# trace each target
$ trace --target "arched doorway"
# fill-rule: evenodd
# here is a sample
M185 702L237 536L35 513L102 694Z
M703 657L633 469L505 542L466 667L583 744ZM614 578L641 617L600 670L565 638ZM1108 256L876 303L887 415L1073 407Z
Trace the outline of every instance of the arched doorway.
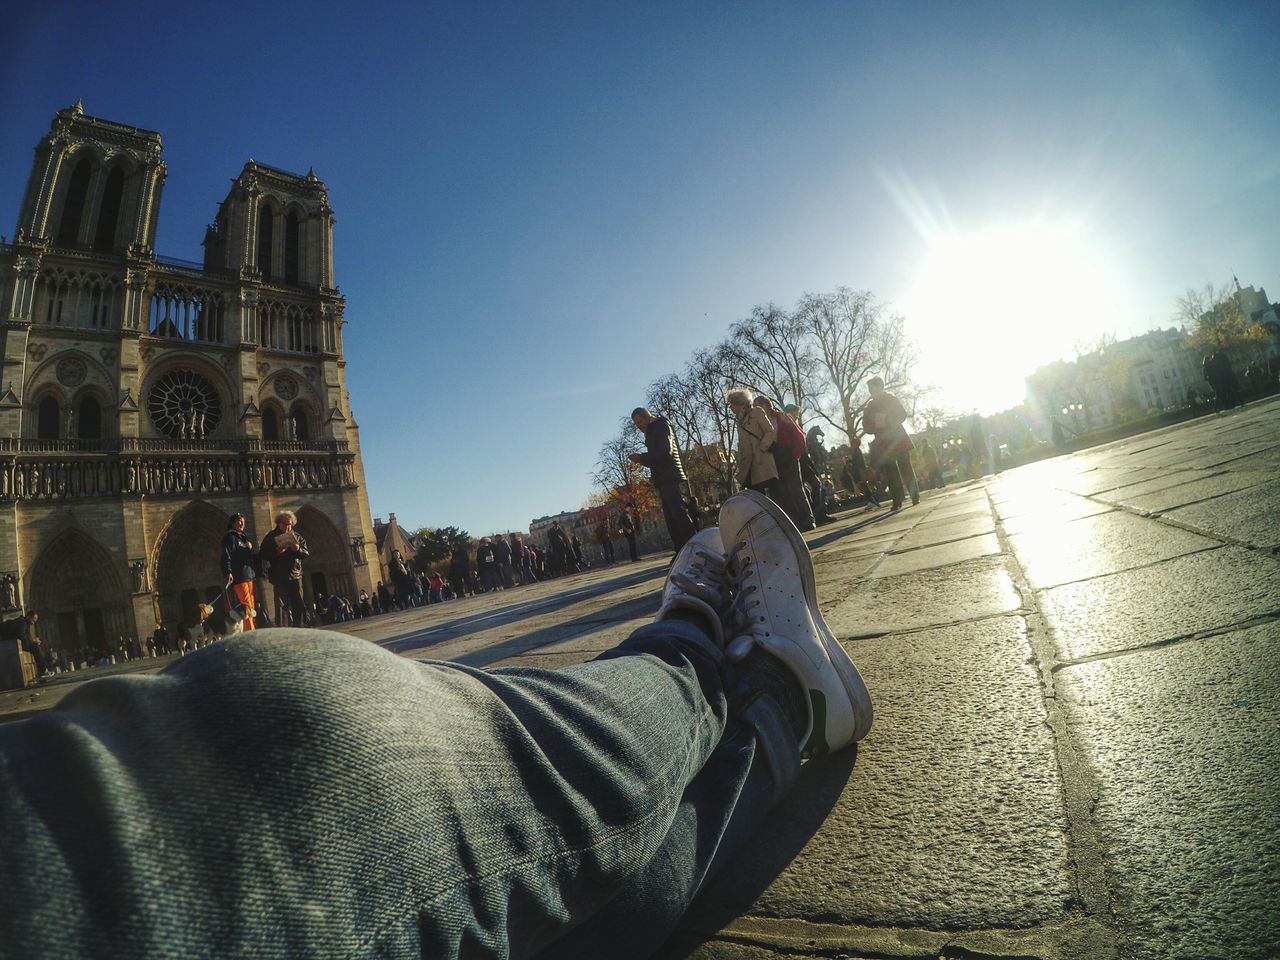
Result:
M154 551L155 586L160 617L174 636L180 625L197 623L197 603L213 601L220 595L225 581L221 566L221 543L226 533L229 516L205 501L193 501L173 517L160 536Z
M306 540L309 556L304 562L304 597L309 604L315 603L317 593L338 594L355 600L352 561L348 542L329 519L316 508L308 506L298 510L296 530Z
M79 530L67 530L45 548L29 573L28 608L40 614L39 633L51 652L62 651L69 661L82 662L89 651L107 651L108 645L114 647L120 637L135 638L136 630L128 596L118 563L104 547Z

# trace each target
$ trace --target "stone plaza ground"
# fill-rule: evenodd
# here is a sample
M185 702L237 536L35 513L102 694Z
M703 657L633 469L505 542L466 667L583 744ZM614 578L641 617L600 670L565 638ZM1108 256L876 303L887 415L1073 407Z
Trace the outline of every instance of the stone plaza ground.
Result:
M809 534L823 613L860 668L877 704L876 726L859 748L809 766L760 837L705 890L664 952L671 957L750 958L784 955L860 957L1264 958L1280 953L1280 400L1273 399L924 495L920 506L848 515ZM486 667L516 664L555 667L581 661L611 647L655 614L667 559L655 557L547 583L348 624L343 629L406 657L448 659ZM0 716L14 717L54 703L74 682L0 695Z

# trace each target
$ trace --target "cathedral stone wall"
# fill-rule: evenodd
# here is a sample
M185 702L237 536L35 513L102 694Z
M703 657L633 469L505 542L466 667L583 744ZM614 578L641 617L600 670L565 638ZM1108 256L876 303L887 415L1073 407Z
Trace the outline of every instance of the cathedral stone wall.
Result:
M321 592L356 593L373 587L373 531L341 354L344 301L332 281L332 217L325 186L313 173L293 174L251 161L244 166L206 233L203 265L156 256L153 245L165 170L159 134L85 115L79 103L56 114L49 134L39 143L13 244L0 244L0 318L4 335L0 371L0 609L39 609L46 641L70 654L152 632L160 619L174 627L220 588L219 545L231 514L243 513L249 535L260 541L281 511L293 511L311 548L304 587L309 600Z

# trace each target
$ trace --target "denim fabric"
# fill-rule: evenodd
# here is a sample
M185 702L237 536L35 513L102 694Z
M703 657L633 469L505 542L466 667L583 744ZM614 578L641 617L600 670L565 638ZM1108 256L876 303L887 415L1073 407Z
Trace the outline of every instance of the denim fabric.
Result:
M309 630L269 629L208 646L153 676L110 677L86 684L49 712L0 727L0 880L7 896L0 917L0 955L18 957L297 957L640 956L662 941L710 871L759 823L779 788L778 762L762 762L761 735L739 719L722 683L719 651L690 623L667 620L638 630L622 647L588 663L558 671L524 668L484 671L450 663L417 663L340 634ZM766 711L763 726L783 729L779 712Z

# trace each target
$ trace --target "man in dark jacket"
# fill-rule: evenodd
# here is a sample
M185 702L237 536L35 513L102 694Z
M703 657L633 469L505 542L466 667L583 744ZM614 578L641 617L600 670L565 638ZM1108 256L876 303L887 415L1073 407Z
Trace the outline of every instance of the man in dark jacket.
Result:
M649 467L651 479L658 492L668 529L677 553L695 533L684 502L682 485L686 479L675 438L665 418L653 415L643 406L632 411L632 420L645 437L646 454L630 454L630 461Z
M305 540L293 530L297 518L292 512L283 511L276 518L276 526L264 537L260 549L260 558L267 570L276 600L276 623L281 626L304 626L304 604L302 592L302 560L309 555Z
M575 571L572 560L571 544L567 536L556 519L548 531L548 541L550 546L553 575L566 575Z
M512 555L510 546L505 537L499 534L493 538L492 544L497 566L498 584L504 588L509 588L513 587L512 574Z
M624 511L621 515L619 522L619 532L624 538L628 545L631 561L635 562L639 560L636 529L633 521L629 513Z

